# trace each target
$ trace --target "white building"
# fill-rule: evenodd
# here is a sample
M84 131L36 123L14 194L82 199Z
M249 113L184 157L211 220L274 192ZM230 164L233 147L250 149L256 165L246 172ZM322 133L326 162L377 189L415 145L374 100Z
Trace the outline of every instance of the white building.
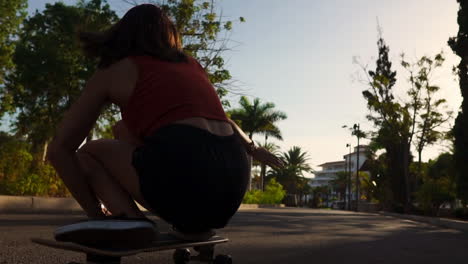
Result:
M327 162L319 165L323 170L314 172L315 177L312 179L310 184L312 187L325 186L329 185L331 181L337 177L337 173L341 171L348 171L351 167L351 172L356 173L357 157L358 157L357 153L358 147L354 147L354 152L347 154L343 156L344 160L340 161ZM367 145L359 145L359 168L361 168L367 159L366 154L368 147Z
M336 177L337 173L341 171L345 171L345 161L335 161L333 162L328 162L318 165L319 166L323 168L321 169L323 170L314 172L315 177L311 180L311 184L309 184L313 187L325 186L329 185L330 181L334 180Z

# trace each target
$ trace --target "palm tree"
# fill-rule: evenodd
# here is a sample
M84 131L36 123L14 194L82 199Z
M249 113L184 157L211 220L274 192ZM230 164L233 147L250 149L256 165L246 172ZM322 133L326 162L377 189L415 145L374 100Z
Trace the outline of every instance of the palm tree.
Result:
M341 199L346 200L346 195L347 179L348 173L343 171L339 171L336 175L336 178L331 181L331 185L335 191L336 190L338 192Z
M266 149L273 154L274 154L278 156L280 155L280 147L277 145L271 142L266 142L266 141L263 143L257 141L257 145ZM265 187L266 165L264 164L259 163L261 162L254 161L253 164L253 166L260 166L261 169L260 174L260 187L263 192Z
M308 179L304 177L304 172L312 172L312 169L308 163L308 154L299 147L298 146L294 146L287 151L288 152L283 153L282 158L285 163L285 167L282 169L274 169L269 172L268 175L269 178L274 177L282 184L289 194L300 195L301 199L304 194L308 193Z
M281 111L274 110L276 104L269 102L261 104L259 97L254 99L253 104L246 96L242 96L239 102L241 108L233 109L228 112L232 120L233 120L246 132L250 139L252 139L254 134L263 134L267 136L282 140L282 136L280 130L275 124L277 122L286 119L287 115Z
M253 104L247 97L243 96L239 100L240 108L230 110L228 113L231 119L236 122L249 137L252 141L254 134L261 134L265 135L265 144L266 146L268 137L272 137L282 141L282 138L281 132L275 123L282 120L286 119L287 115L281 111L274 110L276 104L269 102L261 104L259 97L254 99ZM264 180L266 172L266 166L262 164L261 171L261 188L264 189Z
M312 170L310 166L307 162L308 158L308 154L305 150L304 153L301 148L297 146L293 146L293 147L289 149L286 153L283 154L284 161L289 165L295 168L298 176L304 176L303 173L305 172L309 172Z

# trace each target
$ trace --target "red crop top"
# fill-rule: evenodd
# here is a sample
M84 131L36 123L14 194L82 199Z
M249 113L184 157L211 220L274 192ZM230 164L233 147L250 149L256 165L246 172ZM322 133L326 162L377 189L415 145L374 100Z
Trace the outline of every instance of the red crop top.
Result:
M133 56L129 58L137 65L138 71L138 78L136 85L127 105L122 110L122 119L130 131L139 138L142 139L158 129L175 121L193 117L202 117L215 120L228 121L218 96L205 71L195 59L189 57L187 62L176 63L159 60L149 56Z

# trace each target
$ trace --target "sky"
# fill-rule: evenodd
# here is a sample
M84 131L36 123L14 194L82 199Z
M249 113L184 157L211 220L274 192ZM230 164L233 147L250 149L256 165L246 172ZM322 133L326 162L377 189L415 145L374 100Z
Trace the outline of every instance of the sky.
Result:
M433 82L441 87L439 95L448 101L449 109L457 112L461 102L459 87L451 70L459 61L447 45L448 38L456 35L458 30L457 19L458 3L454 0L394 0L390 1L358 0L218 0L218 10L227 19L237 20L241 16L246 19L246 23L235 23L230 37L232 50L224 54L228 69L242 92L251 98L258 97L263 102L273 102L278 110L284 111L288 116L287 120L277 123L283 135L284 141L275 141L284 152L293 146L298 146L308 153L310 165L315 169L320 169L319 165L326 162L341 160L348 151L345 144L356 146L357 141L343 125L351 126L358 122L364 130L374 129L365 117L369 113L361 92L367 88L362 82L363 74L352 58L357 58L361 63L373 68L377 54L377 20L382 30L383 37L390 48L390 58L397 73L396 89L398 96L404 98L402 91L408 87L407 76L399 64L399 57L402 52L412 61L424 55L433 56L442 50L446 58L443 68L434 75ZM434 158L448 147L438 144L423 151L423 161ZM131 7L120 0L108 0L111 7L121 15ZM29 13L43 9L46 3L56 2L45 0L29 1ZM238 96L232 96L233 107L237 106ZM63 2L72 4L76 2L68 0ZM257 140L263 140L261 136L253 137ZM363 144L369 141L360 139Z

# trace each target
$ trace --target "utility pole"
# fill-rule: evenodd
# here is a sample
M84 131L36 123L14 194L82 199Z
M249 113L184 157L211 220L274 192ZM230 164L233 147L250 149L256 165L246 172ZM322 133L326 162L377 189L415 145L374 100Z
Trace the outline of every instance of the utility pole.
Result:
M356 165L357 163L356 172L356 207L355 211L358 212L359 202L359 191L360 187L359 178L359 162L360 148L359 144L360 134L360 125L358 124L354 124L353 128L354 130L354 132L357 137L357 156L356 161L357 159Z
M346 165L347 171L346 175L347 183L347 201L348 201L347 205L347 209L350 210L351 210L351 194L352 190L351 177L351 148L352 150L351 144L346 144L346 147L349 147L349 153L348 158L346 161Z

